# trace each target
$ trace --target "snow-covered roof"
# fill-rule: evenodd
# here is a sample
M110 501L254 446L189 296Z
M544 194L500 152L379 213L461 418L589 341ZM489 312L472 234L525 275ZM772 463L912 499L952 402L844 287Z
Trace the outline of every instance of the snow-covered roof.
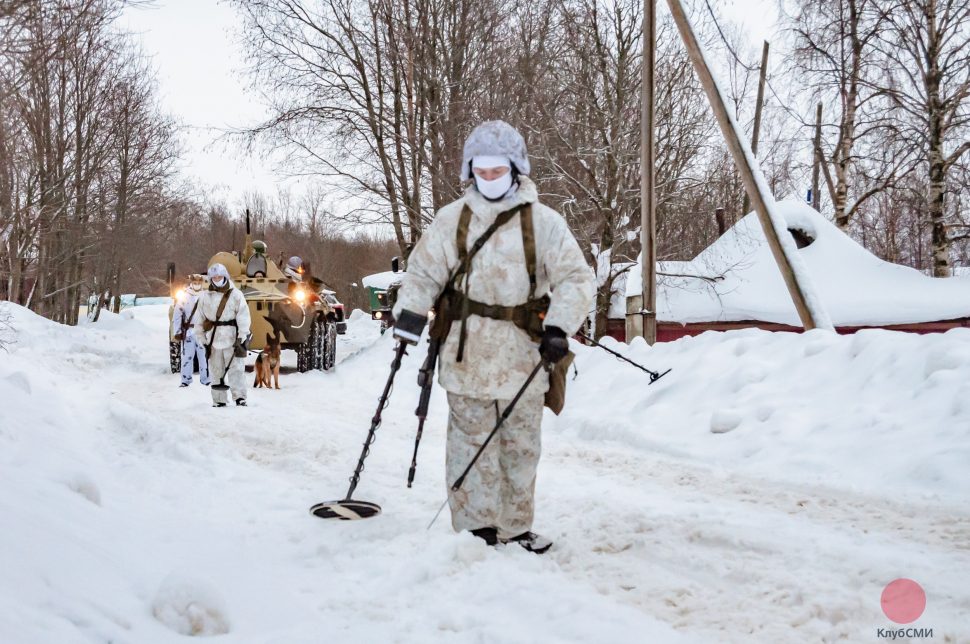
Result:
M405 273L402 271L397 272L389 271L365 276L362 280L363 285L368 288L384 289L388 289L393 283L401 281Z
M816 290L834 324L842 326L880 325L924 322L970 317L970 277L932 278L914 269L890 263L877 258L801 200L791 199L777 202L777 210L786 219L789 228L803 231L813 242L798 251L811 276ZM769 248L756 213L749 213L691 262L678 263L677 271L660 268L661 272L680 273L691 277L659 277L657 319L684 323L693 322L757 320L800 326L799 318ZM626 297L639 295L642 289L639 265L632 268L626 283Z

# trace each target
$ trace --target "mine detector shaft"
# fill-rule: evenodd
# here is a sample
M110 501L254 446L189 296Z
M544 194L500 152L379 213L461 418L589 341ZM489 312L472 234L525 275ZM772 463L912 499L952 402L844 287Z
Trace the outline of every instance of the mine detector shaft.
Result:
M234 284L243 294L249 307L252 323L249 350L257 353L266 346L268 336L280 336L281 348L297 351L297 371L330 370L335 366L336 334L345 332L346 324L340 311L329 304L323 293L328 286L301 267L297 278L286 275L268 255L265 243L251 240L250 216L247 210L244 247L243 251L223 251L211 256L207 267L219 262L226 267ZM178 298L180 288L172 296Z

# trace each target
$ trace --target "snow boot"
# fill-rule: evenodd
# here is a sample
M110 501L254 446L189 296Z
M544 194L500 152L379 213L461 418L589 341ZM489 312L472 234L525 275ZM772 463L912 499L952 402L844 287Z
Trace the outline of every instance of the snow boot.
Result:
M220 402L216 402L218 403L213 403L213 407L226 407L227 405L226 403Z
M477 529L469 531L475 536L485 541L488 546L495 546L499 542L496 529L491 527L486 527Z
M180 388L186 388L190 385L187 383L182 383L178 386L180 386Z
M554 543L547 538L532 532L526 532L508 540L508 543L516 543L528 551L538 554L542 554L548 551Z
M238 398L240 399L236 399L235 404L236 402L236 406L247 406L247 403L245 398Z

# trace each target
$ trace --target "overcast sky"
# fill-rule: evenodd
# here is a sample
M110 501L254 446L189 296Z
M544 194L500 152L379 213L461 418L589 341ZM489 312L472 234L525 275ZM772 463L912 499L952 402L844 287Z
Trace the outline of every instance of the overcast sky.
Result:
M273 194L279 181L269 161L257 158L247 158L217 142L220 130L252 123L264 115L257 96L249 91L243 74L244 60L239 41L240 22L230 6L217 0L155 0L155 6L127 8L122 20L122 26L140 35L143 48L154 60L160 82L163 107L187 127L183 175L214 191L215 196L224 198L231 204L238 204L245 192L255 188ZM773 0L728 0L721 4L720 12L741 27L750 40L754 51L759 51L762 40L771 36L775 28L777 11ZM665 11L665 3L660 0L659 11Z
M128 7L122 19L122 26L140 35L144 51L153 58L158 73L163 108L176 117L187 129L185 140L187 148L182 172L226 197L232 202L245 191L256 187L271 191L276 183L270 166L259 159L245 158L215 141L222 129L254 122L264 114L257 97L247 90L246 81L242 74L244 62L242 48L238 45L239 23L234 12L227 4L213 0L157 0L154 7Z

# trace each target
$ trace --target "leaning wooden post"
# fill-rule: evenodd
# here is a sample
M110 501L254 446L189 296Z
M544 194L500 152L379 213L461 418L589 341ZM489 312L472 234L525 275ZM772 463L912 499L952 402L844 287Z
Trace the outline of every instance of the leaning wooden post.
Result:
M769 45L768 41L764 41L759 77L759 81L756 102L752 135L751 147L753 155L757 157L765 90L767 65L769 50ZM743 203L742 212L742 216L749 212L750 204L750 199L745 192Z
M763 228L770 249L785 282L803 327L807 330L818 327L832 329L832 324L820 302L815 295L806 269L798 256L794 241L786 232L787 226L783 217L774 212L774 200L758 164L746 142L742 139L741 130L730 114L684 10L681 0L668 0L668 4L685 46L714 112L724 138Z
M815 134L813 148L813 157L814 161L812 175L812 206L816 211L820 211L820 192L819 177L820 167L824 160L821 153L821 133L823 104L821 102L817 103Z
M655 70L656 35L656 0L644 0L642 72L641 155L641 246L642 302L641 310L643 338L651 345L656 342L656 215L655 192Z

